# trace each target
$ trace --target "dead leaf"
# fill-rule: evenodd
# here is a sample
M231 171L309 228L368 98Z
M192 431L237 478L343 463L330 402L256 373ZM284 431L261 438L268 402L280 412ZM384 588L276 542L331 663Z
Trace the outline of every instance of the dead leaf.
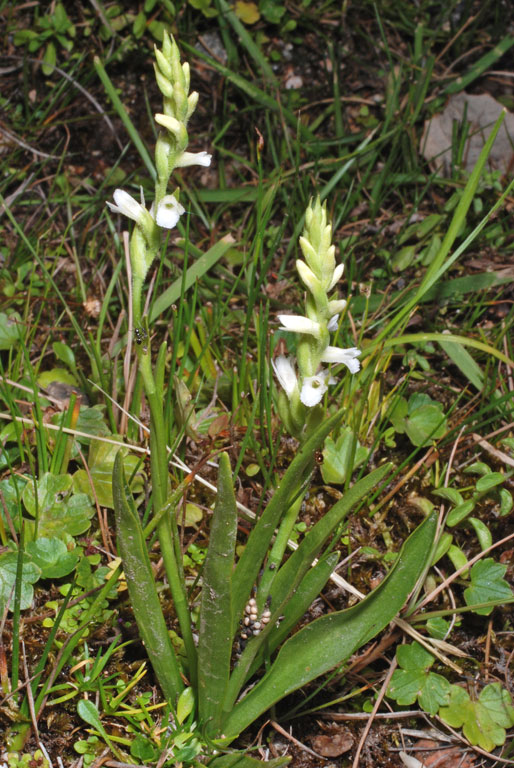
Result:
M468 124L468 136L463 155L463 166L468 173L473 170L479 155L500 113L505 110L506 115L497 135L487 162L490 171L500 170L503 175L512 173L514 169L514 116L489 94L473 95L461 93L451 97L444 110L425 123L420 149L424 157L428 161L445 176L450 176L452 168L452 138L454 121L462 123L465 118Z
M459 747L444 747L439 750L437 742L429 739L422 739L416 743L413 747L415 758L419 760L427 768L476 768L476 763L472 754L467 754Z
M354 741L353 737L349 731L345 729L341 729L330 735L321 734L313 738L312 743L314 750L320 755L324 757L336 757L348 751L352 748Z

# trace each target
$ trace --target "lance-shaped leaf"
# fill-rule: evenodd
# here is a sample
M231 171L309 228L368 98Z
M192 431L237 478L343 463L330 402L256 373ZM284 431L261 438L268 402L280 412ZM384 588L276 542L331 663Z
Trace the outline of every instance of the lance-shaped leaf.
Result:
M346 660L357 650L382 630L399 612L416 583L430 557L436 528L436 516L432 513L411 535L405 542L391 571L374 591L360 603L352 608L325 616L313 622L298 632L283 645L272 666L259 683L229 712L223 725L223 731L227 738L234 738L261 714L282 698Z
M177 698L184 687L180 674L179 667L166 625L160 603L142 528L136 508L124 474L122 452L119 451L115 460L113 472L113 493L118 547L137 624L147 652L160 685L167 700L174 706Z
M232 753L216 757L208 763L209 768L256 768L259 766L265 766L268 768L277 768L289 764L292 758L287 756L283 757L275 758L269 761L262 761L241 753Z
M218 735L222 712L222 706L229 678L233 631L232 610L232 575L234 562L237 526L237 510L233 487L231 470L228 454L222 453L219 460L218 491L210 531L210 540L203 571L203 583L199 621L198 666L198 693L200 718L212 736Z
M351 509L362 499L379 485L391 468L391 463L378 468L357 482L346 493L318 522L305 537L301 544L280 569L272 584L269 595L272 614L268 625L256 638L251 640L241 657L232 675L225 704L225 710L230 711L249 673L257 668L254 659L259 652L261 661L264 645L269 654L275 649L306 611L310 603L302 603L300 598L304 591L297 592L305 575L311 568L313 562L329 538ZM267 600L268 594L260 596L262 603ZM295 596L293 606L289 607L289 601ZM282 616L281 623L277 625L278 618ZM311 593L307 590L306 595Z

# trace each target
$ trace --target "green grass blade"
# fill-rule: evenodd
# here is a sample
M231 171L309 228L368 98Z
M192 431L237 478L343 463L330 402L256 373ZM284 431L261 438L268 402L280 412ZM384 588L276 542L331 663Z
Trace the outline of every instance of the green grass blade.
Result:
M499 129L504 119L503 112L499 117L484 146L466 185L451 221L449 227L438 254L428 269L417 291L410 301L405 304L401 311L397 313L379 335L378 339L384 339L391 335L392 331L397 328L413 309L425 294L437 281L441 276L454 262L463 250L459 249L450 259L446 259L455 241L465 222L465 218L470 207L477 189L481 174L490 152ZM484 226L492 212L491 210L484 220ZM472 234L476 235L480 231L476 228Z
M196 258L194 262L188 267L184 280L183 276L176 279L157 299L153 305L150 314L150 321L153 321L173 304L179 300L183 292L187 291L189 288L217 263L234 244L230 238L222 239L213 246L207 251ZM189 245L190 250L193 246Z
M289 764L292 758L287 756L275 758L264 762L260 760L253 758L246 754L240 753L232 753L216 757L208 763L208 768L256 768L259 766L264 766L268 768L277 768Z
M447 355L472 384L480 391L483 389L485 381L483 371L463 345L456 342L452 343L448 343L444 341L439 341L440 346Z
M472 68L464 75L454 80L445 87L443 92L447 94L452 94L463 90L472 82L493 66L495 62L503 56L514 44L514 36L506 36L496 44L494 48L488 52L473 64Z
M222 711L222 705L229 680L233 630L232 617L232 575L234 562L237 527L237 512L230 463L227 453L221 453L219 461L218 491L210 531L210 539L203 571L203 582L199 621L198 664L198 691L199 713L201 721L211 736L219 735Z
M130 138L140 155L152 179L156 180L156 172L154 163L145 145L141 139L137 130L130 118L99 58L100 57L94 56L94 66L107 94L110 99Z
M257 64L265 76L272 84L277 85L277 81L274 72L262 52L253 40L250 34L245 26L238 18L228 3L224 0L216 0L216 4L223 14L223 18L229 22L239 39L240 44L245 47L249 55Z
M478 349L496 358L514 370L514 361L507 357L504 353L488 344L474 339L453 334L433 333L418 333L416 334L407 334L400 336L381 342L377 340L373 341L370 345L365 348L363 355L366 356L380 346L385 349L404 344L417 344L432 341L445 344L457 344L465 347L467 346Z
M183 43L183 47L192 55L205 61L224 77L249 96L251 99L265 108L282 116L289 125L298 131L300 136L303 140L316 141L315 135L305 126L299 121L297 115L279 102L276 98L270 96L247 80L240 75L235 73L231 70L206 54L190 45Z

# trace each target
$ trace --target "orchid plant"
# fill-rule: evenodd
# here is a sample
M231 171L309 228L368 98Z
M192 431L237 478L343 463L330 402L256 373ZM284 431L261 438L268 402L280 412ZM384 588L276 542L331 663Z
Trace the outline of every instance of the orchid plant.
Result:
M165 34L162 49L156 49L155 75L164 99L163 111L154 117L161 128L155 152L157 175L153 205L148 209L142 195L140 203L123 190L116 190L110 209L135 221L130 243L132 275L132 312L139 369L150 409L151 515L145 529L125 476L121 449L114 464L113 487L118 547L139 632L169 708L169 721L162 730L163 746L168 750L160 764L250 768L260 763L248 755L230 754L230 744L257 718L286 695L339 665L395 618L422 573L436 530L432 515L407 539L390 573L366 599L350 609L326 615L291 634L336 567L339 556L333 549L333 536L350 510L383 481L391 469L387 463L361 479L309 530L292 556L284 557L290 523L296 519L304 485L312 471L314 453L343 416L341 409L328 416L321 402L332 375L322 364L342 363L354 374L359 368L359 349L339 349L328 344L346 302L329 296L342 276L343 265L337 266L326 211L318 199L306 212L306 230L300 242L305 261L297 261L297 269L308 291L305 317L280 315L282 328L299 334L296 375L294 360L279 356L273 366L282 388L277 405L288 430L301 439L301 447L251 532L240 556L236 557L237 509L228 454L220 454L218 488L199 595L186 590L175 509L192 477L172 491L169 477L166 438L169 431L163 406L165 395L166 343L152 357L148 320L141 309L146 276L161 247L161 228L172 229L184 213L177 191L168 194L168 183L174 168L210 164L210 154L188 152L187 124L199 96L189 92L189 66L180 62L177 44ZM171 641L150 561L147 539L156 530L183 647L179 653ZM274 767L289 762L286 756L270 762Z

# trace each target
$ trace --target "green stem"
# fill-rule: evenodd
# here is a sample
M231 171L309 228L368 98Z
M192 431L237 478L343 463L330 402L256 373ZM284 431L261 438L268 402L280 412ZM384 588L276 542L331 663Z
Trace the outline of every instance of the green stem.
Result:
M151 367L149 347L140 344L137 348L139 366L148 403L150 408L151 420L150 440L153 502L153 514L158 516L167 503L168 493L168 476L165 422L162 402L157 393L155 381ZM190 683L196 685L197 653L193 638L185 582L181 566L181 554L178 548L178 533L173 518L165 514L156 526L166 573L189 664Z

